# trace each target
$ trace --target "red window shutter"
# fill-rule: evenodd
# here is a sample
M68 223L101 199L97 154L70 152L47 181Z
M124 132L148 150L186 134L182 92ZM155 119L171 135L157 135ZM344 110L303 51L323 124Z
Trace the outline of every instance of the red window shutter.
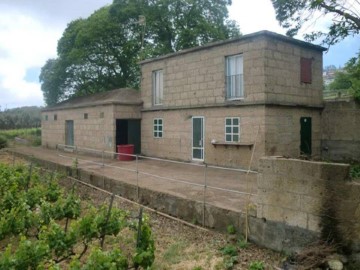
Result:
M312 83L312 59L310 58L304 58L302 57L300 62L301 68L301 72L300 77L301 83Z

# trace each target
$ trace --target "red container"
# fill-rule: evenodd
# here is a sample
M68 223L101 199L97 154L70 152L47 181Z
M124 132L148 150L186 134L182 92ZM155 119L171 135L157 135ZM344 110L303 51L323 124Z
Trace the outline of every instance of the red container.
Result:
M127 144L125 145L117 145L118 155L118 160L123 161L129 161L134 160L134 156L130 156L134 154L134 145L132 144Z

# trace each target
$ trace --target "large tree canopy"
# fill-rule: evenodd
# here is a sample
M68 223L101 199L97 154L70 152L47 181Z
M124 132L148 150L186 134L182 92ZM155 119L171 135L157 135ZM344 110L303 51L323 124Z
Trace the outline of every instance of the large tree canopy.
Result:
M318 18L327 14L333 15L333 18L328 28L328 30L323 32L319 31L309 33L305 35L306 40L313 41L319 38L323 38L323 44L332 45L350 35L360 34L360 4L359 0L272 0L273 5L276 13L276 18L284 28L288 29L287 35L292 36L296 35L302 26L308 22L311 23L315 23Z
M47 105L52 105L66 98L76 95L81 95L114 89L120 87L139 87L139 74L138 61L145 58L152 57L204 44L209 42L227 39L241 35L239 29L235 22L228 20L228 14L227 5L231 5L231 0L131 0L114 0L112 5L102 8L92 14L89 18L72 21L67 27L58 43L58 59L49 59L42 69L40 76L41 86ZM147 25L139 24L139 16L145 16Z

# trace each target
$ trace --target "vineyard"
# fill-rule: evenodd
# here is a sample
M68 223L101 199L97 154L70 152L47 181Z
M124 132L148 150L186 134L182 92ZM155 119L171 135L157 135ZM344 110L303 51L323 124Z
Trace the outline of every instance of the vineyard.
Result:
M282 255L243 241L241 234L232 230L225 234L184 224L178 220L171 219L145 207L143 216L141 212L142 206L100 189L85 185L77 180L32 166L25 160L0 150L0 270L17 269L128 269L174 270L274 269L282 259Z
M145 269L153 265L155 248L151 230L147 216L142 214L142 210L135 216L131 213L113 206L114 195L97 208L89 202L82 201L76 193L75 183L70 189L65 191L58 183L58 176L54 173L47 173L33 167L17 166L11 167L0 163L0 269L74 269Z

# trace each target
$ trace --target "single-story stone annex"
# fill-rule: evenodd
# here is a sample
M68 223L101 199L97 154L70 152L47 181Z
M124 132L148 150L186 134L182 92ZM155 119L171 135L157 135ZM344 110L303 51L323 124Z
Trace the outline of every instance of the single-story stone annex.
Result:
M233 39L177 52L141 62L141 90L121 89L66 100L54 106L45 108L42 113L42 146L54 148L59 144L71 145L115 152L119 144L135 144L135 153L151 156L184 161L198 161L221 166L238 167L247 168L253 151L252 169L258 168L258 160L263 156L272 156L277 155L295 157L302 155L321 156L321 114L324 108L322 94L323 83L322 76L322 54L325 48L267 31L262 31Z

